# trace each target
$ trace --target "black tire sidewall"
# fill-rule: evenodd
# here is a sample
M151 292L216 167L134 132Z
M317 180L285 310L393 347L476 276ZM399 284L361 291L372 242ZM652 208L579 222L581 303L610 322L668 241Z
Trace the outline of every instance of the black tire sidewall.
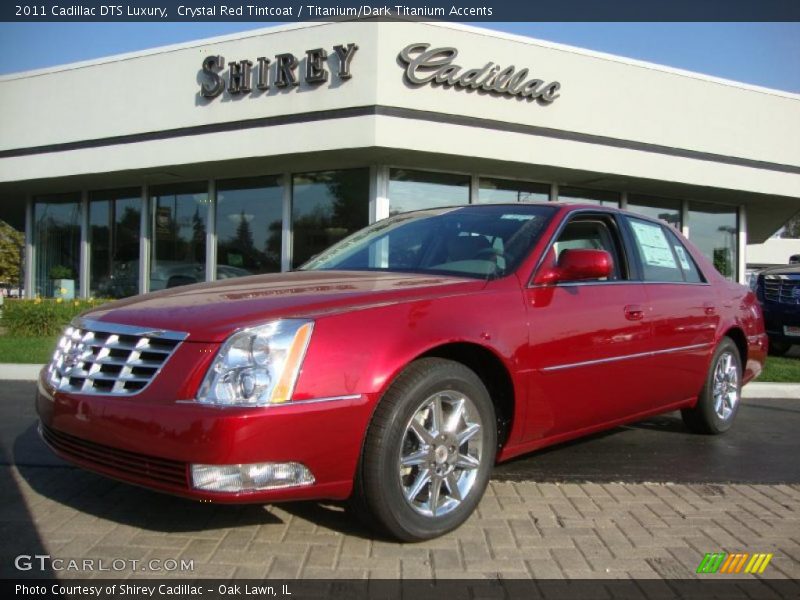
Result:
M407 541L421 540L439 536L455 528L465 521L477 506L486 488L494 463L496 448L496 423L494 409L486 388L474 372L460 364L450 361L440 360L430 364L428 372L418 379L409 387L401 391L399 396L394 396L385 437L380 444L378 456L366 457L365 467L373 470L382 485L367 491L375 502L370 502L379 514L379 518L392 534ZM481 431L483 446L483 454L474 485L460 505L444 516L430 517L419 514L406 502L398 474L398 459L407 424L426 399L437 393L446 390L458 391L470 398L479 414L483 425Z

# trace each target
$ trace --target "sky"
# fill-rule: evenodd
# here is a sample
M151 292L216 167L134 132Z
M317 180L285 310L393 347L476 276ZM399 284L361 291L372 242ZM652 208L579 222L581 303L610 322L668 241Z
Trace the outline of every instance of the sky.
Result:
M475 23L475 25L637 59L765 87L800 93L800 23L557 23L516 22L512 23ZM24 71L259 28L270 24L258 23L0 23L0 74Z

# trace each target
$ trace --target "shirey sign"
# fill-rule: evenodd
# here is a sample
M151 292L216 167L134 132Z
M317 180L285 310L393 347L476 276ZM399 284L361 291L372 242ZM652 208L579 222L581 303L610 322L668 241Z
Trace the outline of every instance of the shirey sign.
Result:
M561 82L531 77L528 67L517 70L513 65L503 67L490 61L479 67L466 69L455 63L459 51L453 47L430 48L429 43L413 43L400 50L399 58L406 66L404 73L406 80L413 85L439 84L535 100L548 104L560 96ZM201 84L200 95L212 99L226 91L230 94L250 93L255 89L265 91L272 85L278 88L297 86L301 80L307 84L320 84L328 81L329 75L327 64L329 53L324 47L305 51L303 74L297 74L301 61L292 53L276 54L273 61L265 56L257 57L255 63L247 59L228 62L227 79L221 73L225 66L224 57L216 55L207 56L203 61L201 68L204 79ZM350 65L358 47L355 43L334 46L332 54L338 58L338 68L334 71L339 80L351 79Z

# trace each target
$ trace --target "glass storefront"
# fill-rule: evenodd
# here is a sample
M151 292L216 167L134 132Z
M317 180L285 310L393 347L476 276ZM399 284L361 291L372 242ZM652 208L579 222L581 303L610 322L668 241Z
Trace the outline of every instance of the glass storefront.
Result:
M617 192L613 192L602 190L595 190L583 188L566 186L560 186L558 190L558 201L570 203L589 204L594 204L602 206L608 206L619 207L621 194Z
M653 218L659 219L674 227L675 229L680 230L682 226L681 219L681 201L677 200L638 195L630 195L628 198L627 210Z
M216 219L217 239L217 280L252 274L281 272L281 250L283 203L283 187L278 176L269 177L219 181L217 187Z
M137 189L124 189L90 193L89 204L90 280L90 294L95 297L119 298L138 294L139 278L139 251L141 208L141 191Z
M470 176L457 174L421 171L402 169L391 169L388 191L390 208L389 216L416 210L464 204L470 203Z
M149 238L150 258L149 289L153 291L207 280L207 239L216 241L216 279L280 272L284 264L294 269L336 242L369 224L370 168L291 174L286 191L283 176L261 176L217 181L213 231L209 231L209 182L203 181L150 187L149 212L145 215L146 231L141 232L141 187L88 192L87 215L83 215L80 192L37 197L32 206L34 254L32 294L68 298L81 294L80 272L89 274L88 291L94 297L126 297L140 292L140 239ZM550 196L551 184L481 176L472 195L470 175L390 168L387 189L388 205L377 203L378 219L407 211L476 202L485 204L547 202ZM627 206L630 211L663 220L678 230L687 224L690 238L725 277L736 280L738 264L738 210L735 206L698 202L689 203L689 223L682 223L682 200L630 193ZM558 200L619 207L621 193L560 185ZM80 270L81 225L89 226L85 236L89 244L84 271Z
M80 294L80 285L81 201L78 193L36 198L34 206L34 228L33 237L36 248L34 278L34 294L44 297L60 297L64 299L72 299Z
M367 225L369 220L369 169L352 169L350 170L332 171L298 174L293 176L292 187L292 266L297 267L329 246Z
M152 291L205 281L206 247L206 226L208 206L207 182L152 187L151 193L151 245L150 290Z
M527 202L548 202L550 193L550 185L541 183L490 178L480 178L477 203L504 203Z
M688 219L689 237L694 244L711 260L717 270L728 279L737 280L738 250L738 215L735 207L698 202L690 202Z

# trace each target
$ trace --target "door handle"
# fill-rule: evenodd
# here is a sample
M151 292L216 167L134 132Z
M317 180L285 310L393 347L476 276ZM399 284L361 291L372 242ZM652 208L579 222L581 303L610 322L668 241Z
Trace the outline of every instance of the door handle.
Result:
M642 320L644 316L644 308L640 305L628 305L624 307L624 311L626 319L634 321Z
M703 305L704 313L708 316L712 316L717 313L716 312L716 307L713 303L709 302L705 302Z

